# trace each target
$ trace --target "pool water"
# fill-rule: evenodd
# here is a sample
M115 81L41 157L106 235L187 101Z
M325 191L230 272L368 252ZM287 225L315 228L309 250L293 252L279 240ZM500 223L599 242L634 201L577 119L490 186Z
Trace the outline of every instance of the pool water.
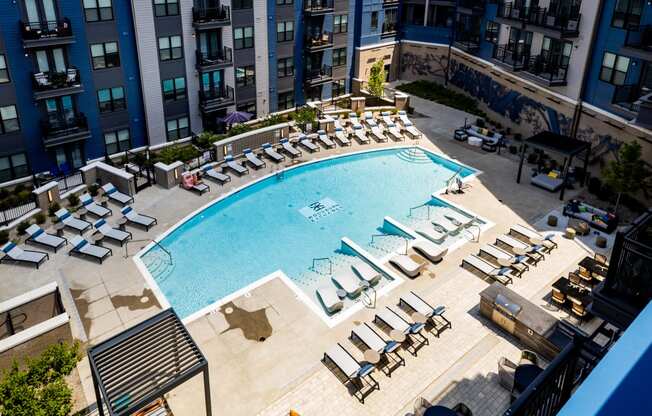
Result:
M167 260L167 255L156 245L142 255L141 259L167 299L181 317L185 317L277 270L281 270L301 287L312 291L316 283L306 281L314 258L337 257L341 239L346 236L360 245L367 245L382 224L384 215L403 219L412 207L429 202L432 193L445 187L446 181L457 172L462 178L475 174L474 170L419 148L400 148L353 154L304 165L284 172L282 177L272 176L249 186L211 205L180 225L159 242L172 256L172 265ZM327 284L330 277L318 275Z

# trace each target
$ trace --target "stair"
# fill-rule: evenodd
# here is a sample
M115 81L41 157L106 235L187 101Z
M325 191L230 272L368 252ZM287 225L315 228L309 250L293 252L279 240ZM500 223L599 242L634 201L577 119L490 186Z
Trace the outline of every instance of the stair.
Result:
M395 154L401 160L411 163L420 164L432 164L432 161L430 157L426 152L418 148L415 147L411 148L406 148Z
M144 255L141 259L156 282L161 282L171 275L175 268L175 265L170 263L170 260L167 254L159 250L153 249Z

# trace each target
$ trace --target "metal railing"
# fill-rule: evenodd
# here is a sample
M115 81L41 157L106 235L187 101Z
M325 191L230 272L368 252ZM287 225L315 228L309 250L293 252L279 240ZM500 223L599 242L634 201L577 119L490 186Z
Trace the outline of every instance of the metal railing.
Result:
M316 265L318 262L322 262L327 261L329 265L329 271L328 275L332 275L333 271L333 263L331 258L329 257L325 257L321 258L313 258L312 263L311 270L316 273L321 274L325 274L317 270Z
M481 34L465 33L458 30L456 38L454 43L456 47L458 47L468 52L473 51L479 49L481 40L480 35Z
M497 17L514 20L523 21L527 19L528 9L521 4L517 4L513 2L499 2L497 12Z
M37 208L35 196L32 194L30 194L29 201L23 203L17 206L1 210L0 211L0 225L5 225L14 220L21 217Z
M151 243L155 243L153 244L162 250L161 251L165 253L168 257L169 263L171 266L173 263L173 258L171 253L158 242L152 239L140 239L136 240L130 240L125 243L124 247L125 251L124 258L129 258L128 249L129 244L134 243L141 242L139 243L146 242L147 244Z
M642 87L638 84L634 84L632 85L623 85L615 87L612 103L625 108L630 111L638 113L640 109L640 100L643 95Z
M42 129L46 136L67 134L79 130L83 130L88 128L87 120L84 113L79 113L71 117L67 117L61 114L59 114L53 117L51 116L46 117L41 123Z
M558 82L566 82L569 65L562 62L564 57L561 55L555 55L543 52L542 54L530 57L529 61L524 69L528 72L552 83Z
M311 12L324 12L328 11L333 10L334 6L334 0L304 0L304 11Z
M58 182L58 188L61 194L68 190L83 184L84 182L83 171L77 171L69 174L64 175L51 179Z
M524 69L529 61L530 55L530 44L522 44L512 45L508 44L506 45L495 45L493 53L493 58L498 61L510 66L515 70L519 70Z
M230 7L228 6L220 5L216 7L193 7L192 11L193 17L193 22L198 23L225 22L229 22L231 18Z
M221 100L225 101L234 99L234 89L230 86L226 85L219 87L215 87L208 89L201 89L199 92L200 100L203 102L215 100Z
M80 85L80 77L78 69L74 67L72 67L60 72L55 72L33 73L32 78L34 90L39 91L45 91L71 87L76 85Z
M309 30L308 30L305 37L305 46L309 48L329 47L333 45L333 33L326 31L315 33L313 33Z
M625 46L644 50L648 51L652 51L652 25L638 25L636 26L630 27L627 29L625 41Z
M20 21L20 27L23 39L28 40L37 40L46 38L67 37L72 36L72 32L70 20L67 18L63 18L63 19L51 21L34 21L26 22Z
M464 9L470 9L474 12L475 12L479 13L484 11L485 9L485 3L484 1L472 0L458 0L458 7Z
M579 28L581 17L579 10L579 6L570 8L569 10L561 10L560 5L551 4L549 8L535 7L531 7L525 12L528 25L529 24L559 31L565 36L579 34Z
M225 46L217 51L210 53L206 52L196 51L196 62L198 66L206 66L222 64L229 64L233 62L233 56L232 49Z
M396 22L392 22L384 21L382 27L382 34L384 35L393 34L397 32L398 30L398 23Z
M306 80L318 80L324 78L332 78L332 66L325 65L320 68L308 70L306 70L305 75Z

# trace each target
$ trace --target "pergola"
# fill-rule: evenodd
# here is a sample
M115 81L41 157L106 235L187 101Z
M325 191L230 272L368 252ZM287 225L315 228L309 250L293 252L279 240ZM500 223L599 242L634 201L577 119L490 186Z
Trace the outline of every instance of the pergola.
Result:
M211 406L208 363L173 309L167 309L147 320L89 349L88 353L98 408L100 416L105 416L103 405L107 407L110 416L121 416L133 414L199 373L203 374L204 391L207 416L211 416Z
M524 141L522 146L517 178L517 183L520 183L523 165L528 146L538 149L562 155L564 159L562 171L563 182L560 193L560 200L563 200L567 182L568 171L572 164L574 158L583 154L584 170L584 174L581 178L581 186L584 186L589 162L591 144L587 142L569 137L546 131L537 134Z

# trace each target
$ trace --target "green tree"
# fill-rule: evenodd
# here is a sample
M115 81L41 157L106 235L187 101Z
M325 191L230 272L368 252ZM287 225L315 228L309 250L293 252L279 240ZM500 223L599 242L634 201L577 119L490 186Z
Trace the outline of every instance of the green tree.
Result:
M368 84L368 89L371 94L377 97L382 97L384 94L384 87L386 75L384 68L384 63L382 60L375 62L371 69Z
M617 212L622 195L625 194L633 195L640 191L647 192L650 187L650 178L652 174L641 157L642 155L641 145L636 142L629 142L622 145L616 159L609 162L602 172L605 183L617 193L617 199L614 211Z

